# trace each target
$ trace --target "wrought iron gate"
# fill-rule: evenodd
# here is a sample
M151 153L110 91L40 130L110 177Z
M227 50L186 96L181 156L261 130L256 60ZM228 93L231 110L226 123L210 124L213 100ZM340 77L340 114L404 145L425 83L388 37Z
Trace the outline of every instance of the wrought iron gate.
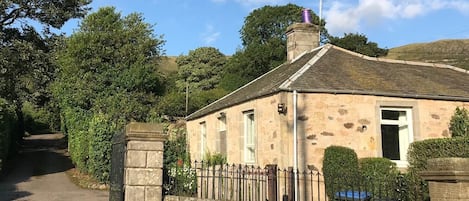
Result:
M125 136L124 131L113 136L112 141L111 167L110 176L110 192L109 201L124 201L124 162L125 158L126 146Z

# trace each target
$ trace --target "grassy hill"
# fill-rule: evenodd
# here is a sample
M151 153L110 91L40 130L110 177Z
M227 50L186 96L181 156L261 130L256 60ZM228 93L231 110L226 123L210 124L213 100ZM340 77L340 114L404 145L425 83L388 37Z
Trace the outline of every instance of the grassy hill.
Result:
M421 43L411 44L403 46L390 49L388 55L384 58L393 59L413 61L419 61L433 63L439 63L446 64L461 68L468 69L469 71L469 39L464 40L443 40L427 43Z
M169 74L178 70L178 65L177 67L176 60L177 56L165 56L164 58L163 56L161 63L158 68L158 71L164 74Z

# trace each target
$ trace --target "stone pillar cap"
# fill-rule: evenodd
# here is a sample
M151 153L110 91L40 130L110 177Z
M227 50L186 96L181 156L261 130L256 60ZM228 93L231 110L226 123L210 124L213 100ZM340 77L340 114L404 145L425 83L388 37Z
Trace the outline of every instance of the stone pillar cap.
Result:
M126 126L125 131L126 139L129 140L134 140L155 141L163 141L167 139L167 135L164 132L164 126L161 124L151 123L147 123L131 122Z
M419 173L422 178L428 181L469 181L469 158L435 158L427 160L427 170Z

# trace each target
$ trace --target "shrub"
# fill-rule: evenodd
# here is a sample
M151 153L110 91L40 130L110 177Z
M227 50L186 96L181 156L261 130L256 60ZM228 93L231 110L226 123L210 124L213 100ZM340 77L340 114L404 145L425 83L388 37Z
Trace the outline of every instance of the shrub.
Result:
M7 158L10 153L12 146L11 146L13 142L14 136L18 134L17 129L17 119L15 114L14 107L8 104L7 103L7 102L2 99L0 99L0 170L2 169L2 165L4 165Z
M333 193L339 191L343 190L347 190L357 186L357 182L359 181L359 170L358 159L356 154L354 150L346 147L338 146L329 146L325 151L324 155L323 164L323 171L325 182L326 187L326 191L329 197L333 197Z
M164 194L176 195L183 196L191 196L196 192L197 182L196 173L195 169L191 168L189 154L186 148L186 131L184 127L177 127L168 128L169 138L165 143L164 156L163 164L164 162L163 182Z
M420 141L414 142L410 145L408 153L408 158L410 166L410 170L416 172L426 170L427 166L427 160L433 158L452 157L456 157L469 158L469 139L465 138L440 138L438 139L431 139Z
M448 138L430 139L421 141L413 142L410 146L408 151L409 169L409 176L411 184L415 186L420 186L421 190L413 190L415 189L409 191L411 197L417 197L411 200L421 200L428 199L428 185L418 176L419 172L427 169L427 160L433 158L456 157L469 158L469 138L456 137L454 138Z
M360 173L364 183L367 188L367 191L374 195L378 196L383 195L392 195L396 193L395 189L398 188L397 184L398 184L397 180L399 175L399 171L398 171L395 163L388 159L384 158L359 158Z
M220 153L215 153L213 154L209 152L206 152L204 156L204 163L208 165L209 166L222 165L227 163L227 161L226 156Z
M469 135L469 111L466 109L457 107L450 121L450 124L449 129L452 136L453 137L468 137Z
M94 115L89 124L88 132L92 136L89 140L89 152L88 171L99 181L105 183L109 182L109 176L111 165L111 151L112 145L111 140L113 135L117 132L117 128L115 124L104 114L99 113Z

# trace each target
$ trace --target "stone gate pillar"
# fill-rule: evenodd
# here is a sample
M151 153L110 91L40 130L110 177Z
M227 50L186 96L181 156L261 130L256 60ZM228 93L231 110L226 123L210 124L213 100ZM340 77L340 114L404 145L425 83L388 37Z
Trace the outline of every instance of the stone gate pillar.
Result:
M125 133L127 142L127 146L126 157L124 167L124 171L125 177L124 181L125 195L125 201L162 201L163 159L164 142L168 136L163 133L163 126L158 124L142 123L136 123L134 122L127 125Z
M430 197L431 201L458 201L469 200L469 158L436 158L434 159L429 159L427 162L427 171L422 171L420 174L424 180L428 181L429 185L429 189Z

